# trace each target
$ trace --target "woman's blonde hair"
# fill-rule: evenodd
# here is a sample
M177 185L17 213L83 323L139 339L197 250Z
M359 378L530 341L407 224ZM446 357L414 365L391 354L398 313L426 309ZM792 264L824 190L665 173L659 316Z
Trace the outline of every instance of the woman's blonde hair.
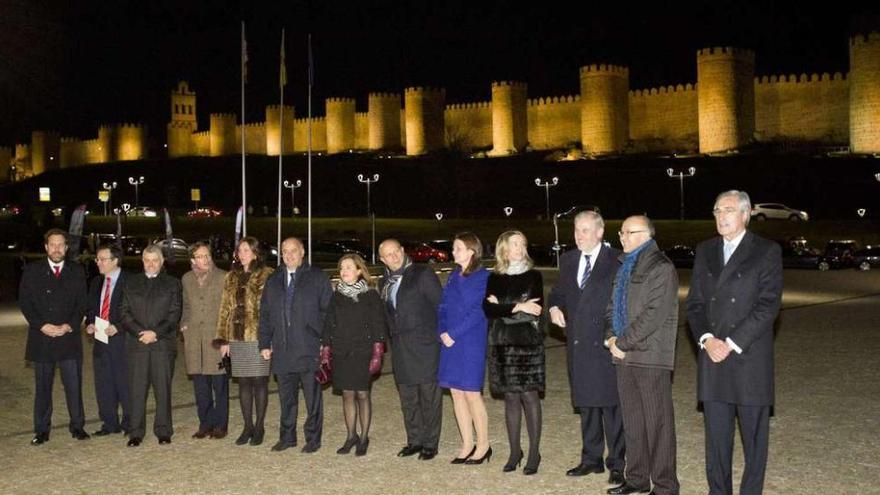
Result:
M373 278L369 271L365 261L360 255L351 253L343 255L339 260L337 267L338 272L341 274L341 266L343 261L348 260L352 261L357 269L361 272L360 279L364 279L369 287L374 287L375 283Z
M496 242L495 253L496 263L493 269L494 272L503 274L506 273L509 266L509 259L508 259L510 239L516 236L520 236L523 240L524 260L527 264L529 269L533 268L534 262L530 257L527 250L528 241L526 237L521 231L515 230L511 230L501 233Z

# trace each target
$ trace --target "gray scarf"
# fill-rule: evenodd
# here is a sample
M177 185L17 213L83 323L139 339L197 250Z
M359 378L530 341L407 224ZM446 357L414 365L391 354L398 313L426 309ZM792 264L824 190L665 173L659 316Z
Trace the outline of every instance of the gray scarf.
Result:
M368 291L369 287L364 279L359 279L355 284L348 284L341 280L340 281L337 286L337 291L344 296L351 298L354 302L358 302L358 296Z
M405 270L412 265L411 259L405 255L404 260L400 268L392 272L386 266L384 276L387 282L382 289L382 300L388 302L392 287L399 283Z
M529 265L524 258L523 260L516 261L514 262L510 262L507 268L506 273L508 275L518 275L524 273L529 270Z

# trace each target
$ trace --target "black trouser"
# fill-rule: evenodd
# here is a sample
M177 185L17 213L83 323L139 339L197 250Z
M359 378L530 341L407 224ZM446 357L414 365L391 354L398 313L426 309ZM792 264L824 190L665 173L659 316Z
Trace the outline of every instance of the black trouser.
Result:
M676 444L671 385L671 371L654 368L644 368L620 365L617 370L617 377L621 411L623 419L627 458L626 478L628 483L637 488L650 489L653 480L653 491L659 495L678 494L680 487L676 473Z
M76 358L53 362L32 362L35 373L35 395L33 416L35 433L42 434L48 434L51 428L51 421L53 409L52 393L56 366L60 369L61 377L65 393L66 402L70 419L69 428L70 432L84 428L84 411L81 386L82 376L82 360Z
M164 351L148 351L146 352L130 352L128 356L131 402L131 421L130 438L143 438L146 430L146 403L150 385L152 385L156 407L153 429L154 434L158 437L169 437L173 435L171 404L171 386L176 353Z
M307 443L316 447L321 445L323 421L323 394L321 386L316 380L313 372L276 374L281 409L280 416L280 441L290 444L297 444L296 425L298 413L298 391L301 385L305 400L307 415L304 425L304 436Z
M728 495L733 493L731 469L736 417L739 417L745 464L739 493L743 495L762 494L768 454L770 406L745 406L723 402L703 401L705 423L706 467L708 486L712 495Z
M607 442L608 453L605 464L609 470L618 470L623 471L625 467L625 444L622 418L619 406L610 406L606 407L579 407L583 443L581 463L589 465L602 465Z
M99 411L99 416L102 422L102 430L110 432L117 432L121 429L126 431L130 429L130 402L128 369L126 352L123 345L116 345L111 339L111 344L104 344L96 341L93 356L94 377L96 397ZM122 417L120 422L119 413L120 407L122 411ZM119 336L124 339L124 334Z
M197 374L192 376L200 430L217 429L227 430L228 424L228 376L224 374L211 375Z
M437 381L420 384L397 384L408 444L437 450L441 431L442 417L442 391Z

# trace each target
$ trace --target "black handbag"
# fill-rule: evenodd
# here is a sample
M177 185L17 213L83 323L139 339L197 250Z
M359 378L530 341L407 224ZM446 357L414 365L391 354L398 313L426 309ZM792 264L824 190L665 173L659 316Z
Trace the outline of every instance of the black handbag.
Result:
M218 369L225 370L227 376L231 376L232 372L231 365L231 359L229 355L222 357L218 364Z

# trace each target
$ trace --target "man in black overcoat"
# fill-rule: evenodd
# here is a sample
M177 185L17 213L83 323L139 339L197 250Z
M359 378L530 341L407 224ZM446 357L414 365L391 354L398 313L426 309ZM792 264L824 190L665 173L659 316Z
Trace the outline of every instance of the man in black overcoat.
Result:
M619 266L619 251L603 244L604 220L598 212L583 211L574 218L574 236L578 249L567 252L560 259L560 278L550 295L550 316L553 323L566 330L568 366L572 403L581 417L582 449L580 464L566 472L567 476L582 476L592 473L603 473L606 465L610 472L609 483L617 485L624 483L625 457L625 445L615 371L609 350L604 346L606 309L610 300L612 285ZM607 443L608 457L603 460Z
M32 362L35 374L35 395L33 419L35 436L31 441L31 445L40 445L49 440L52 412L52 392L56 366L60 369L70 420L69 430L74 438L82 441L90 436L83 430L85 418L82 397L82 354L81 325L86 309L87 299L86 276L83 267L74 261L65 259L67 251L67 233L59 229L51 229L44 235L44 246L48 257L28 264L24 269L19 289L19 302L21 310L28 323L28 330L25 359Z
M437 455L442 419L442 392L437 383L437 371L439 359L440 345L436 332L437 322L437 311L442 295L442 289L438 277L430 267L412 263L399 242L394 239L387 239L379 245L380 258L386 267L380 290L385 304L389 325L393 370L400 397L407 439L407 443L398 453L398 457L406 457L418 453L421 460L431 460Z
M742 435L745 466L740 488L740 494L762 494L768 453L769 418L774 402L774 343L773 326L780 309L783 284L781 250L777 243L764 239L747 230L751 207L750 199L745 192L731 190L718 195L713 211L719 236L698 244L689 294L686 303L691 334L699 346L698 363L698 399L703 405L706 441L706 470L710 494L733 494L731 469L735 419L739 418Z

